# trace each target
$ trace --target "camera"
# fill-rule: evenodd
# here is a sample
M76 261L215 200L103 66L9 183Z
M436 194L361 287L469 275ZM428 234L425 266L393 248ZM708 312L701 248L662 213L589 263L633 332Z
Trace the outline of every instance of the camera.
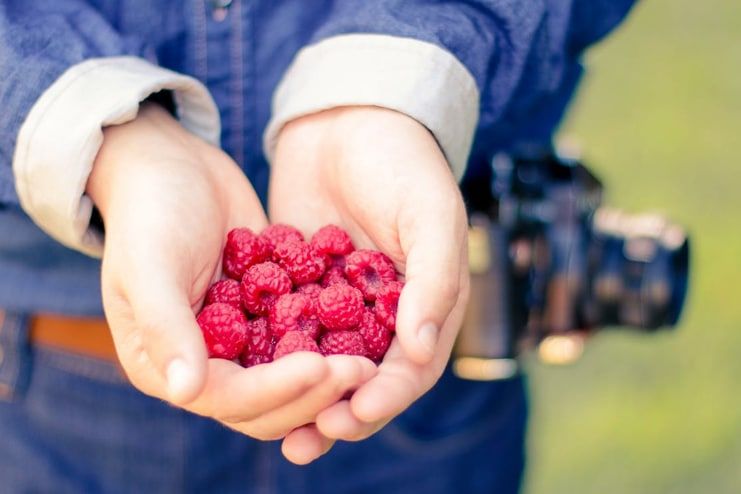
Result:
M660 215L647 213L632 214L602 205L603 187L598 178L578 159L548 147L522 146L513 152L492 157L486 179L462 187L469 210L469 265L471 273L471 295L464 322L454 350L452 368L459 377L478 380L491 380L511 377L518 372L518 355L535 348L543 361L556 364L571 363L581 355L587 335L605 327L633 328L646 332L676 325L683 307L688 284L689 240L683 228Z

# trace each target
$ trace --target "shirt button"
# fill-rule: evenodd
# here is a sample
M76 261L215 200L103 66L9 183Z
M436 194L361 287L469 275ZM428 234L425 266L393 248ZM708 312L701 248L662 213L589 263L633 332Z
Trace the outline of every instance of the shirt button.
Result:
M229 8L234 0L211 0L212 12L212 18L218 22L222 22L227 16Z

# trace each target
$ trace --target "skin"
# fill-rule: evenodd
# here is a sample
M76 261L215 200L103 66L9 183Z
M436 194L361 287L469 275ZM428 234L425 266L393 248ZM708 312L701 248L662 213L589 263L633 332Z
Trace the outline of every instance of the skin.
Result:
M413 119L394 111L373 107L345 107L310 115L290 122L280 133L272 166L269 200L269 212L271 221L295 225L307 235L328 223L338 224L349 232L357 247L378 249L389 255L405 278L406 284L400 298L397 319L397 336L374 377L359 388L350 401L340 401L317 415L315 426L291 432L284 441L283 451L287 458L299 463L326 449L329 440L357 441L371 436L433 386L444 370L462 320L469 289L467 261L467 218L458 187L442 152L430 132Z
M86 189L104 217L106 238L102 269L102 292L105 311L122 367L133 384L141 391L201 415L211 417L240 432L259 439L279 439L295 428L313 421L318 413L337 401L347 391L358 387L376 373L374 366L363 358L340 356L329 359L305 352L283 358L270 365L245 369L227 360L207 359L205 345L194 317L209 284L220 276L220 255L226 233L238 224L260 231L268 222L253 189L235 163L222 152L189 134L167 112L156 106L144 106L134 122L106 129L102 146Z
M240 168L224 153L187 132L167 112L154 105L144 105L135 121L105 129L103 142L86 189L100 211L107 229L102 271L103 303L121 364L132 383L142 391L193 412L213 418L246 435L263 440L283 438L283 454L292 462L305 465L328 451L336 439L357 440L370 436L435 384L445 366L462 319L468 288L466 256L466 217L457 185L435 140L423 126L400 113L371 107L340 108L293 120L279 134L270 187L270 220L291 224L309 234L325 224L334 223L347 229L357 246L376 248L388 254L407 281L398 306L397 337L380 367L361 357L337 356L326 358L305 351L248 370L226 360L208 359L195 317L209 284L220 277L221 252L227 231L241 225L260 231L268 222L256 195ZM350 401L337 401L349 390L357 390Z

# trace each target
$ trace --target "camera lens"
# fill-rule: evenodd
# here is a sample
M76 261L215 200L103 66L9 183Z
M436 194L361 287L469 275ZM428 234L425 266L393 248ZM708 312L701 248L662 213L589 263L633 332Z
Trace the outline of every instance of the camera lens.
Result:
M682 228L655 214L640 214L632 215L616 209L602 207L593 216L593 234L589 249L589 274L590 286L583 309L585 322L590 326L624 325L646 330L652 330L664 326L673 326L679 319L687 291L689 256L689 244L686 233Z

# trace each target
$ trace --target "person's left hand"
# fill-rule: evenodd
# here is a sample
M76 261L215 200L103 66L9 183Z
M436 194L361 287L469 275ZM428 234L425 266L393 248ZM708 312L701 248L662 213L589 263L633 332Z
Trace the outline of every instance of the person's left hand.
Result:
M374 107L344 107L310 115L291 121L280 132L273 162L269 199L269 215L272 222L293 225L309 235L325 224L336 224L349 232L357 248L373 248L386 253L393 261L406 282L399 301L396 336L375 377L358 389L349 401L340 401L319 414L315 424L294 430L283 441L283 453L295 463L308 463L327 450L327 439L360 440L372 435L432 387L444 370L461 324L469 290L467 258L467 219L460 192L446 160L432 134L418 122L398 112Z

